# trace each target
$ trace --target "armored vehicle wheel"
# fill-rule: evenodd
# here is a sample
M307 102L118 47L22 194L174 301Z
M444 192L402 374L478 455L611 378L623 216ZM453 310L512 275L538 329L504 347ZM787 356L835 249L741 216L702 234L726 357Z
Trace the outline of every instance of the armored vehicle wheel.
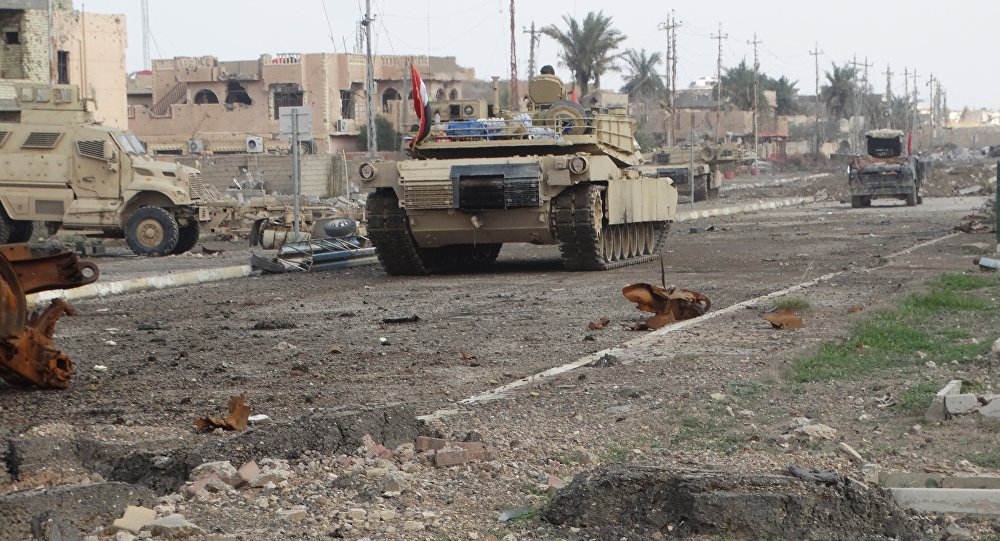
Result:
M177 244L172 252L174 254L181 254L189 251L195 247L200 237L200 225L198 221L191 219L187 225L179 228L179 231Z
M576 271L605 270L652 260L658 254L669 227L669 223L644 222L625 224L608 224L604 218L603 203L600 185L581 184L567 189L556 198L553 209L557 236L560 242L560 249L564 266L567 270Z
M718 200L719 198L720 192L720 188L710 188L708 189L707 198L709 200Z
M0 244L5 244L9 242L13 231L13 223L1 209L0 212Z
M851 204L852 208L860 208L864 207L864 196L852 196L851 200Z
M916 206L918 202L918 195L914 192L915 193L908 194L906 195L906 199L905 199L907 207L908 206Z
M27 221L12 221L12 224L8 241L10 243L20 243L29 242L31 239L34 227L33 222Z
M172 214L166 210L158 207L142 207L135 211L128 220L125 230L126 243L131 250L138 255L151 256L162 256L172 253L178 243L179 235L179 228L176 220Z

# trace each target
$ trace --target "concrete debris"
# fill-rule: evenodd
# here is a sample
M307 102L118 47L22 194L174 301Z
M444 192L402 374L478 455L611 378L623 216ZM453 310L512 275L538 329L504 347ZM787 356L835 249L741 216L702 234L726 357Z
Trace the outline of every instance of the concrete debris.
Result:
M141 506L150 504L156 499L152 491L144 487L123 483L114 482L83 485L69 485L52 488L17 492L0 497L0 539L26 539L32 536L32 525L36 518L47 512L67 522L78 531L92 531L96 528L106 526L116 520L129 505Z
M973 393L950 395L945 397L945 410L949 416L955 416L970 413L979 409L980 404L977 395Z
M953 522L948 525L945 529L944 538L947 541L972 541L974 538L970 532L964 528Z
M929 421L944 421L948 416L945 404L945 397L951 395L956 395L960 393L962 382L961 380L952 380L937 392L925 413L925 418Z
M210 431L219 428L226 430L232 430L241 431L246 429L248 425L248 420L252 407L245 405L245 394L240 394L242 395L230 397L228 407L228 415L224 418L217 418L209 416L195 421L195 425L199 430L206 431Z
M798 435L803 436L810 441L825 440L835 440L837 431L833 428L823 424L817 423L813 423L795 429L793 432Z
M853 447L844 442L840 442L837 447L838 451L844 454L849 457L852 461L860 463L864 460L861 454L856 451Z
M587 364L586 366L594 368L600 368L616 366L622 363L621 362L618 357L609 353L606 353L599 358Z
M229 484L235 484L238 477L237 469L228 461L215 461L202 464L192 470L190 477L194 482L215 475L217 479Z
M132 533L137 534L148 524L156 519L156 511L149 508L129 505L131 506L127 506L122 517L115 520L112 524L112 529L116 531L119 530L124 530Z
M849 531L854 539L886 537L913 541L922 537L918 525L893 503L886 491L845 479L832 480L828 483L818 483L784 475L728 475L715 472L677 471L658 467L614 464L579 474L570 485L559 491L543 513L543 519L558 526L581 529L580 537L608 539L645 539L705 537L716 536L743 539L840 539Z
M803 328L805 326L803 321L796 313L795 309L791 308L785 308L776 312L762 315L761 318L769 322L774 329L787 330Z
M183 515L177 514L173 514L155 520L149 523L144 529L148 531L154 536L159 536L165 539L176 540L189 538L203 533L201 528L185 519Z
M979 266L981 270L989 271L993 271L1000 270L1000 259L996 259L984 257L978 257L973 260L974 264Z

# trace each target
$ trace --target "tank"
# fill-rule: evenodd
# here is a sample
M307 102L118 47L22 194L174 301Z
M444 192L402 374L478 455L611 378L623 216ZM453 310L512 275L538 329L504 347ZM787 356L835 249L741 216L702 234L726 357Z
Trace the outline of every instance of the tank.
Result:
M745 159L745 154L737 144L729 142L718 144L707 143L692 145L683 145L668 147L652 154L655 167L651 171L658 177L670 177L682 195L689 195L697 202L718 199L723 177L720 165L728 163L733 164L741 162Z
M910 154L904 143L905 133L899 130L883 129L866 132L866 155L853 158L849 166L848 174L853 208L869 207L873 199L887 198L904 200L908 206L914 206L923 202L920 193L925 174L925 164Z
M677 193L671 179L644 175L638 168L642 161L633 135L634 123L627 113L627 96L602 93L586 107L569 98L561 80L551 73L539 75L529 82L527 99L519 111L504 111L479 99L429 103L426 119L432 123L426 136L411 141L406 161L366 161L357 168L357 183L370 192L367 201L367 230L383 268L391 275L418 275L492 263L505 243L559 244L563 266L570 271L599 271L647 261L657 257L677 209ZM498 103L498 85L494 77L493 102Z

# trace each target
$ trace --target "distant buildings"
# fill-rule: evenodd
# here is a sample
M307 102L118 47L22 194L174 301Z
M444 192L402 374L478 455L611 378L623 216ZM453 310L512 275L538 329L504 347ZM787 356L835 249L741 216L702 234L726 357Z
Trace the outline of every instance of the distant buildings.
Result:
M264 55L255 61L221 61L211 56L153 60L152 71L132 74L128 80L128 123L130 128L160 154L209 153L213 154L246 153L248 137L263 137L265 152L286 151L289 143L280 141L279 115L281 107L308 106L312 108L312 143L302 145L306 152L325 153L355 149L360 128L367 124L367 105L364 90L366 67L364 55L319 53ZM415 121L411 101L403 102L403 97L411 98L409 75L410 62L415 65L432 96L439 100L462 98L464 82L475 79L474 69L459 67L453 57L393 56L375 56L376 110L397 128Z
M79 85L85 97L92 99L96 119L112 126L124 128L126 124L126 82L125 59L126 32L124 15L85 13L72 10L72 0L52 0L51 25L51 48L49 41L49 0L0 0L0 119L16 121L21 117L15 99L15 85L27 83L65 83Z

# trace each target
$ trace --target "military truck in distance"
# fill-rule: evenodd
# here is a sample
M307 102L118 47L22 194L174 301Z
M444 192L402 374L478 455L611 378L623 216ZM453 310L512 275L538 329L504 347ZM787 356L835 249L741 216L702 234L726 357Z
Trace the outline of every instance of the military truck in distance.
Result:
M925 175L925 164L913 156L907 156L904 132L890 129L870 130L866 135L867 155L854 157L849 166L849 181L853 208L869 207L873 198L888 198L904 200L909 207L922 203L920 192Z
M59 229L101 231L111 236L124 236L130 249L138 255L164 255L184 252L195 246L199 237L198 189L203 189L199 172L195 169L151 158L135 135L96 123L85 100L81 100L78 87L67 85L25 85L16 89L21 115L19 123L0 122L0 158L4 165L0 172L0 243L28 241L32 230L32 222L44 220L52 233Z
M392 275L416 275L495 261L504 243L559 244L564 268L576 271L609 269L655 258L677 210L677 194L670 179L644 177L637 168L641 161L633 135L634 123L620 102L587 109L568 99L562 81L554 74L541 74L529 82L527 111L515 113L475 100L432 102L434 123L428 136L412 145L409 161L364 161L357 170L358 183L371 192L367 201L368 234L386 271ZM494 78L493 104L499 103L498 84Z

